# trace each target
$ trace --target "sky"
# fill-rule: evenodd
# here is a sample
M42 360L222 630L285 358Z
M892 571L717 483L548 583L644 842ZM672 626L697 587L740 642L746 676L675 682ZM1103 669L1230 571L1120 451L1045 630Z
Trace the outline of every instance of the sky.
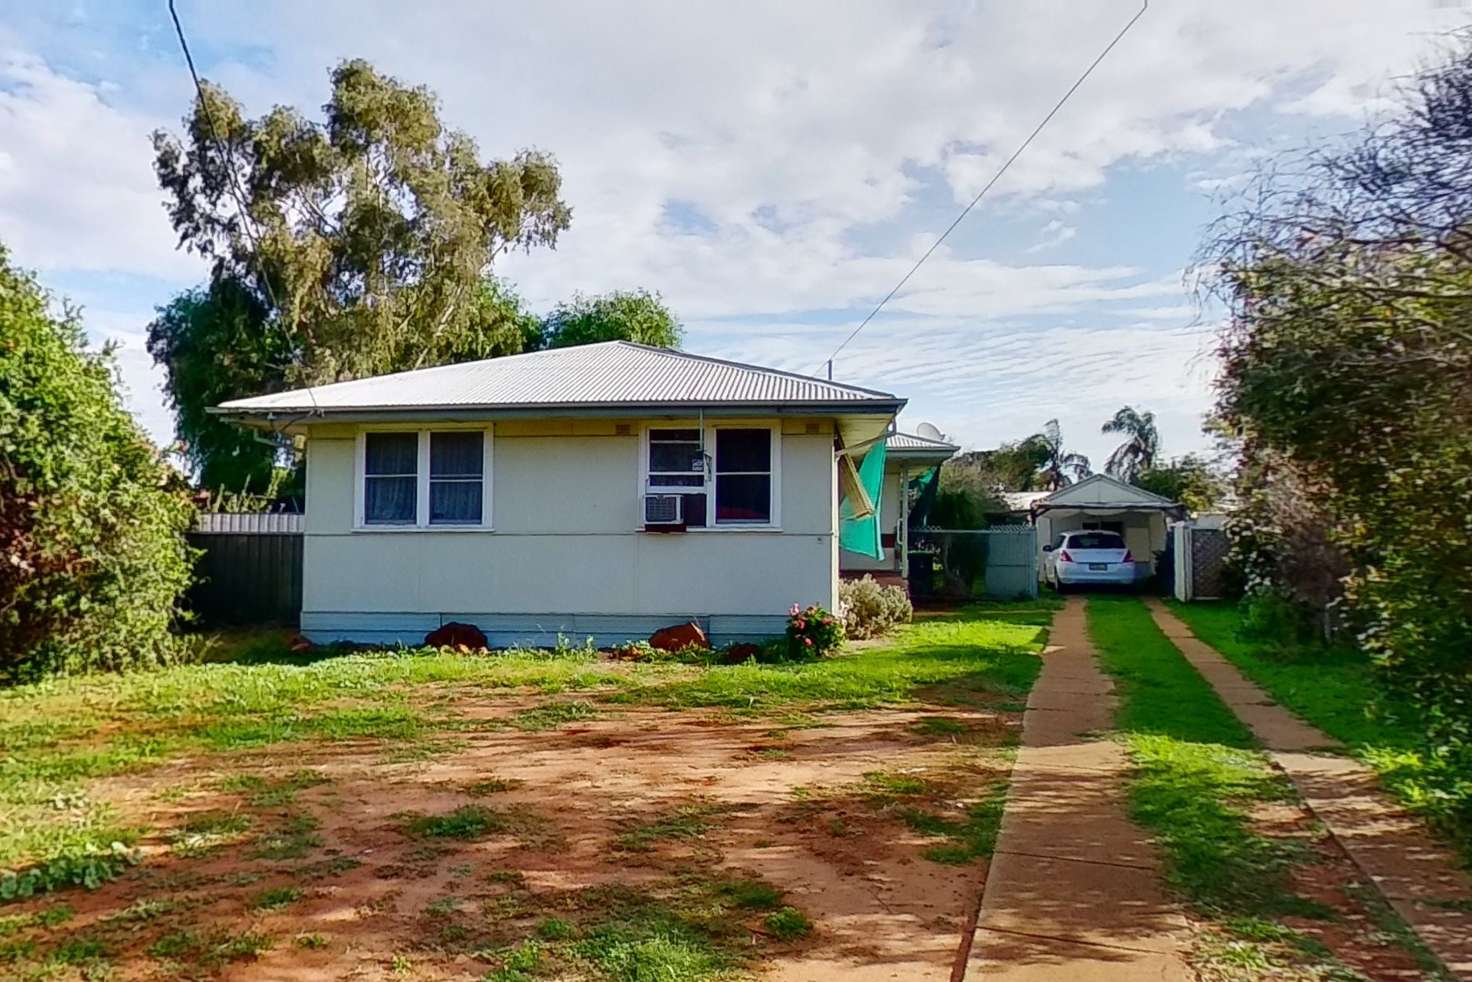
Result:
M642 287L660 292L686 326L686 350L811 374L916 261L1139 6L1139 0L654 2L279 0L178 0L200 73L226 87L254 116L285 103L319 114L333 64L353 56L438 93L444 122L473 135L486 159L534 146L557 156L573 220L555 248L502 258L495 267L541 312L573 294ZM1394 108L1398 80L1435 57L1447 31L1472 21L1465 0L1158 0L977 208L833 364L834 378L906 396L905 429L929 420L963 447L993 447L1059 418L1067 445L1102 462L1117 440L1099 428L1123 404L1154 411L1168 456L1205 448L1200 422L1211 404L1213 311L1197 308L1184 276L1208 223L1263 160L1280 151L1331 144ZM194 94L163 0L0 0L0 241L51 290L81 306L91 338L116 344L130 408L159 442L171 440L172 419L143 341L155 308L206 277L201 261L177 249L152 170L151 131L178 128Z

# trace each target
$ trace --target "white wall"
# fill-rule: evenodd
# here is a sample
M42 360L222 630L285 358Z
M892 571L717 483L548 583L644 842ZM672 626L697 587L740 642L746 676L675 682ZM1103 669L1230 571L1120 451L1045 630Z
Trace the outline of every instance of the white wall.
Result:
M493 444L492 531L369 531L353 529L357 430L342 425L315 427L308 441L303 630L315 640L419 641L428 630L449 619L476 623L499 643L547 640L559 632L609 643L645 636L656 627L696 617L719 639L779 633L792 602L836 605L836 480L831 423L785 420L780 445L780 530L707 530L665 535L641 532L639 422L565 421L496 423Z

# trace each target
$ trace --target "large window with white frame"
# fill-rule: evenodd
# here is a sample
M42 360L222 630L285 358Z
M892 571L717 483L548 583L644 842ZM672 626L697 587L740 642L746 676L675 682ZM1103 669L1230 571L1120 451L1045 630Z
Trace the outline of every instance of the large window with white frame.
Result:
M704 430L693 426L652 427L646 430L644 490L653 494L679 494L682 499L682 515L686 528L772 528L778 524L777 499L778 430L773 426L719 425Z
M358 526L365 528L490 528L490 485L491 431L478 429L364 431L359 438L359 493Z

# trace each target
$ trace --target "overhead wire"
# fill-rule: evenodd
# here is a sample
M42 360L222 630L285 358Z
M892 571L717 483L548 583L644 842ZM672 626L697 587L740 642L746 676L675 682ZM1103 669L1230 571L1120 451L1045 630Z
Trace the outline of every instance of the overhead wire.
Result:
M1074 94L1149 9L1149 0L1144 0L1141 7L1100 52L1057 102L944 231L919 258L898 282L834 350L827 358L828 376L832 380L832 362L905 285L947 238L953 232L1047 126Z
M236 204L242 228L259 258L261 238L250 213L236 167L230 142L223 137L203 87L174 0L167 0L167 6L185 61L194 84L200 107L204 114L214 140L224 159L230 193ZM274 311L281 317L285 314L272 286L269 274L263 267L260 271L260 280ZM286 340L291 359L298 362L295 352L295 339L285 325L277 324ZM307 383L304 388L312 404L312 411L305 415L321 415L321 410L311 384ZM287 422L284 426L291 426L306 416L299 416Z

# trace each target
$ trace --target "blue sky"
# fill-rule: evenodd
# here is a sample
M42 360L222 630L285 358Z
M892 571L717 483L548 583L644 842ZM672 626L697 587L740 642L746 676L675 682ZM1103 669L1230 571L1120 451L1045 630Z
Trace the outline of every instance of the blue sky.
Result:
M1130 1L1001 3L978 2L495 4L465 0L218 3L180 0L198 66L259 114L277 103L320 107L333 63L357 55L440 94L445 121L474 135L486 157L534 146L558 155L574 222L555 249L507 258L497 266L541 310L576 292L641 287L660 291L687 326L689 350L817 373L830 351L904 273L1138 5ZM1158 413L1168 454L1202 449L1201 416L1210 404L1212 312L1195 309L1181 279L1206 224L1265 153L1333 141L1393 106L1394 79L1435 55L1440 33L1470 18L1458 0L1158 1L1013 170L835 364L835 377L908 396L907 426L929 419L965 446L990 447L1060 418L1067 442L1101 462L1112 445L1099 424L1126 402ZM177 127L192 92L162 0L41 4L0 0L0 240L49 287L81 304L92 336L117 343L131 407L160 441L170 438L170 418L142 340L153 309L204 276L198 261L176 250L151 170L150 131Z

